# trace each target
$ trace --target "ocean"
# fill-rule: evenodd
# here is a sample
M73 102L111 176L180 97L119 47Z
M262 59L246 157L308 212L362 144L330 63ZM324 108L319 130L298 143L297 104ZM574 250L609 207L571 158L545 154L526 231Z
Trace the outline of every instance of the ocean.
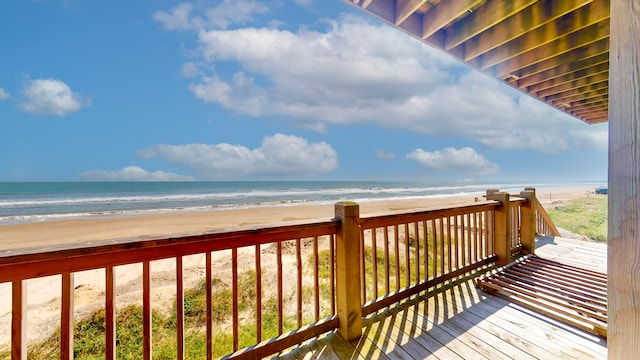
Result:
M287 206L309 204L329 204L345 200L360 202L387 199L403 199L482 194L489 188L497 188L504 191L519 192L526 186L547 187L560 187L577 185L564 183L525 184L516 182L502 183L463 183L455 184L440 182L340 181L230 181L226 182L0 182L0 225L36 222L75 218L126 216L173 212L206 211L258 207Z

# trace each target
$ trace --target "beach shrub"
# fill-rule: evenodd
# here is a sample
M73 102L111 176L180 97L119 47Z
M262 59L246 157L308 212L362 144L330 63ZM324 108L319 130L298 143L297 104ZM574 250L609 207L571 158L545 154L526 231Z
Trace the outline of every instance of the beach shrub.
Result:
M597 241L607 241L607 230L608 224L607 220L608 202L608 195L598 195L572 200L567 204L551 209L547 211L550 217L556 226L574 233L582 235Z

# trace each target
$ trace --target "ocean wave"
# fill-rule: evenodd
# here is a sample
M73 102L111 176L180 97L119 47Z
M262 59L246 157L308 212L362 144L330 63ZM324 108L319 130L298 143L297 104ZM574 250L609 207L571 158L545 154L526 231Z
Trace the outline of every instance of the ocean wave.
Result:
M162 184L148 187L138 184L134 192L125 187L131 184L120 184L114 191L112 184L99 184L83 183L83 188L79 190L69 185L70 190L59 190L47 192L36 188L32 192L25 191L21 194L9 191L0 192L0 224L12 224L76 218L99 217L111 217L176 212L205 211L262 207L291 206L305 204L329 204L346 200L360 202L367 202L379 200L396 200L483 194L487 189L496 188L511 192L518 192L526 186L537 184L507 183L492 183L428 184L369 182L355 182L275 183L206 184L200 184L196 187L187 183L178 188L173 184ZM548 183L543 185L536 185L540 188L566 186L566 184Z
M133 203L185 202L210 200L214 201L253 198L287 198L294 197L313 198L322 197L322 198L363 194L372 194L377 195L407 193L421 193L427 195L449 191L460 191L470 189L482 189L500 186L500 184L482 185L437 186L427 187L394 187L390 188L378 187L333 188L305 189L257 190L231 192L188 194L129 195L84 197L80 196L55 198L15 199L0 199L0 207L56 206L61 205L94 204Z

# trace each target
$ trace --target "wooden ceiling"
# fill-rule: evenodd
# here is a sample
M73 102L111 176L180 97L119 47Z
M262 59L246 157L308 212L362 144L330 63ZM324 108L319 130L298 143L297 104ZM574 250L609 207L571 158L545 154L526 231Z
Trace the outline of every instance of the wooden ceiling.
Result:
M467 64L488 74L560 110L589 123L599 123L608 121L609 34L609 0L382 0L343 0L373 16L451 55Z

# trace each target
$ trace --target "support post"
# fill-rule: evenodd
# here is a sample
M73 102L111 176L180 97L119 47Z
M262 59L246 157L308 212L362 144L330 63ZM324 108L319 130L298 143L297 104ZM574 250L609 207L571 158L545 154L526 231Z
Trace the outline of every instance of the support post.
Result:
M520 193L520 197L527 199L527 202L521 206L520 211L521 217L520 238L522 245L522 250L524 254L534 254L535 250L536 220L536 195L535 188L528 187Z
M494 250L498 258L497 261L497 265L502 266L508 264L511 259L511 221L510 198L509 193L490 190L488 190L486 195L487 199L497 201L501 203L499 207L497 207L494 213Z
M640 169L640 107L640 18L640 2L624 0L612 0L610 4L611 14L610 23L609 114L609 170L608 193L608 238L607 242L608 274L608 327L607 336L608 359L627 359L640 353Z
M337 313L339 320L339 334L347 341L358 339L362 334L362 306L360 294L360 244L359 213L359 205L354 202L338 202L335 206L335 217L342 221L337 234L336 277L336 291Z

